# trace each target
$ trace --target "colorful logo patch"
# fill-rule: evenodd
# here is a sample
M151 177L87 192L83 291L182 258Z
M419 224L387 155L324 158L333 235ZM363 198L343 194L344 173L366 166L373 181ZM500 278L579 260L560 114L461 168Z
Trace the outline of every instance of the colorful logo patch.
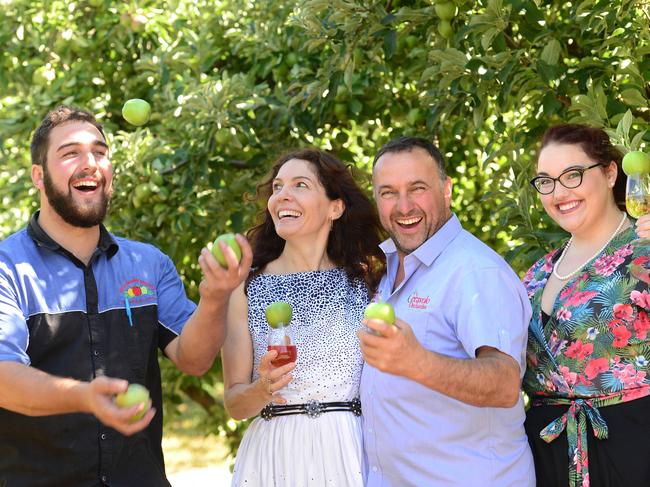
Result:
M417 292L414 292L408 299L408 304L409 308L413 309L417 309L426 310L431 300L429 296L418 296Z
M140 279L133 279L120 286L120 293L124 299L128 301L131 304L139 304L152 302L156 302L156 291L153 285Z

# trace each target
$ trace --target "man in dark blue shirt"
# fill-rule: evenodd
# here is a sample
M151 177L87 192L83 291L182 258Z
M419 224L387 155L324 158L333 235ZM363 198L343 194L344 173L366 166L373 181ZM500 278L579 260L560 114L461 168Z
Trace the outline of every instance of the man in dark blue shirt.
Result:
M112 168L102 127L89 112L68 107L59 107L47 115L32 139L32 180L40 192L40 210L33 215L27 227L0 243L0 486L167 486L161 445L162 423L162 390L157 358L158 348L183 372L200 376L210 368L225 338L225 315L230 294L248 274L252 257L250 247L243 237L237 236L243 255L239 264L233 250L222 244L229 268L222 269L208 250L203 248L198 260L204 276L199 288L200 296L198 307L189 300L171 260L154 246L112 236L102 224L112 193ZM126 390L128 383L139 383L150 389L152 406L139 421L130 422L138 407L120 409L112 402L115 395Z

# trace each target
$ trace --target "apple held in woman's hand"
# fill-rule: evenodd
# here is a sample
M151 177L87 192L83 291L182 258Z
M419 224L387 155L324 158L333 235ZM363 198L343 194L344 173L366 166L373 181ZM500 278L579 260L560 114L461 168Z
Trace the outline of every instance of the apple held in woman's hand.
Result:
M375 319L383 321L393 326L395 322L395 314L394 309L391 304L384 302L373 302L368 304L364 312L364 317L368 319Z
M130 422L135 422L141 419L145 415L148 410L148 405L150 398L149 390L140 384L130 384L125 392L117 394L115 398L115 404L121 408L127 408L142 404L143 408L131 417Z
M227 268L228 266L225 256L219 244L222 241L227 245L233 250L236 256L238 262L241 261L242 253L241 249L236 239L235 235L231 233L227 233L219 236L217 238L214 242L212 248L212 253L218 262L223 268Z
M265 316L267 321L271 327L275 328L289 324L292 318L292 308L289 303L282 301L278 301L268 305L265 311Z

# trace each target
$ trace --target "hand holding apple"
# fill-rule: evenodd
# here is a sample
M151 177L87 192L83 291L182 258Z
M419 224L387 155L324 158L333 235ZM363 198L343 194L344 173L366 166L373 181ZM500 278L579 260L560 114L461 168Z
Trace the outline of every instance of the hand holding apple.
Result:
M368 322L369 331L361 329L357 331L364 360L367 364L383 372L406 377L413 378L418 372L418 363L427 352L415 336L411 327L412 326L396 317L394 325L388 325L384 322L372 320Z
M367 305L364 312L364 318L381 320L391 325L395 325L395 314L394 309L390 303L384 302L372 302Z
M156 411L148 398L145 402L144 413L139 420L134 420L133 415L142 411L135 406L123 408L116 404L116 396L123 395L127 392L128 384L126 380L108 377L100 375L89 383L81 383L80 388L83 393L79 400L83 410L92 414L103 424L114 429L124 435L132 435L142 430L148 426L155 415Z
M213 244L212 249L212 253L216 259L223 268L228 268L228 264L225 256L222 249L221 250L220 242L223 242L233 250L237 259L237 262L240 262L242 257L242 251L233 233L227 233L221 235L217 237Z
M231 293L244 281L249 274L252 261L252 248L244 236L237 234L232 239L232 244L227 244L220 240L215 244L204 247L199 255L198 262L203 274L203 278L199 284L200 302L211 303L211 306L226 306ZM225 267L219 261L219 255L224 258Z
M150 395L148 389L139 384L130 384L125 392L117 394L115 398L115 404L121 408L130 408L134 406L141 406L141 409L136 412L130 419L130 423L134 423L143 418L146 413L149 409Z

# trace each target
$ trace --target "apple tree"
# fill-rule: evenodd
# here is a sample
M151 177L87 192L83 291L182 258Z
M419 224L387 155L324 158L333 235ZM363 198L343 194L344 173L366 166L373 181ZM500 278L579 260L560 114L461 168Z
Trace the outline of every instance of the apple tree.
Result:
M277 155L291 148L312 145L334 151L353 166L360 183L368 190L372 156L389 139L402 134L421 135L435 141L444 153L454 185L453 208L465 227L505 256L519 273L565 235L546 218L528 181L532 175L539 138L549 125L563 121L581 121L604 127L623 150L647 149L650 144L650 5L644 0L582 0L577 2L526 0L313 0L258 2L247 0L76 0L0 0L4 16L0 28L0 171L0 238L22 227L37 206L36 192L29 181L29 139L46 111L61 103L78 105L95 112L108 131L116 177L116 190L107 224L114 233L156 244L174 260L191 296L197 299L200 271L196 260L201 248L223 232L241 232L253 225L260 206L249 197ZM228 419L223 409L220 364L202 379L181 376L162 359L168 411L187 395L211 413L210 429L224 435L235 449L245 424ZM151 119L141 127L130 126L120 115L124 101L133 98L145 99L152 107Z

